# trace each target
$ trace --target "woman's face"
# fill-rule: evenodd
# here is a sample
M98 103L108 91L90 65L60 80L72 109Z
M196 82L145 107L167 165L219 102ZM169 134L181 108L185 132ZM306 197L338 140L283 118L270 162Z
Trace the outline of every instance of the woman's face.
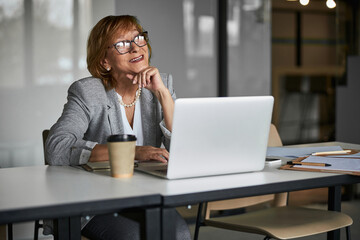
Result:
M106 68L110 67L112 76L116 79L119 79L123 77L127 74L136 74L140 72L149 66L149 56L148 49L147 45L141 47L137 46L134 42L131 42L131 47L129 52L124 54L120 54L113 45L114 44L120 41L128 40L131 41L140 33L136 28L127 32L122 31L118 31L114 37L114 41L107 50L106 56L104 60L104 67Z

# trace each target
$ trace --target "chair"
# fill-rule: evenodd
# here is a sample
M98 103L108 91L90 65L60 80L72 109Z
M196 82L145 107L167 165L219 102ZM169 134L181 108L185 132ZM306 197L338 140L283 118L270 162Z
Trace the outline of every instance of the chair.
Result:
M7 233L6 229L7 225L0 225L0 239L6 239L6 231Z
M42 133L43 144L44 158L44 164L47 165L49 165L48 164L45 157L45 146L46 140L49 134L50 129L44 129ZM34 236L34 240L38 240L38 232L40 228L43 228L43 223L40 223L40 220L36 220L35 223ZM86 237L82 236L81 235L81 240L89 240Z
M7 225L0 225L0 239L5 239L12 240L13 238L13 227L12 223L8 223Z
M35 220L34 233L34 240L38 240L38 233L40 228L43 228L43 223L40 222L40 220ZM50 130L46 129L44 131L43 129L42 135L43 143L44 159L44 164L47 165L47 162L45 158L45 143L49 133L49 131Z
M34 240L38 240L38 233L40 228L43 228L43 223L40 223L40 220L35 220L35 224L34 229L35 227L34 232Z
M45 143L47 138L49 134L49 130L48 129L44 129L46 130L43 130L42 134L43 144L44 158L44 162L46 166L47 164L47 162L45 158Z
M209 226L243 232L258 234L265 236L264 240L273 239L290 239L318 234L346 227L347 239L350 240L350 226L354 221L347 215L339 212L298 207L287 206L287 192L267 195L210 202L204 203L200 202L195 230L194 239L197 240L199 235L199 228L202 226ZM259 210L250 211L240 214L230 216L212 217L211 211L230 210L257 206L259 209L259 204L270 203L271 207L266 207ZM282 146L281 140L275 126L271 124L268 146Z

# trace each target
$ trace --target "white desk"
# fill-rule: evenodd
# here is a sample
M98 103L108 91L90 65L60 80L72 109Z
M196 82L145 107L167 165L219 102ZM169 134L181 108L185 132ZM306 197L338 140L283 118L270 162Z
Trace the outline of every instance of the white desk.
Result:
M118 212L123 209L136 208L146 208L145 213L146 217L154 218L153 222L149 222L146 229L143 229L148 236L155 236L155 239L160 239L159 232L160 211L159 208L161 201L160 195L142 188L133 187L128 179L122 180L101 176L71 167L43 166L38 166L34 167L25 167L0 169L0 224L12 223L40 219L58 219L55 225L58 229L55 239L80 239L80 217L95 214Z
M145 187L161 194L162 198L162 216L163 220L162 225L163 235L163 239L174 239L174 231L168 209L174 207L202 202L252 196L274 193L285 192L324 187L329 187L329 195L328 210L341 211L341 185L347 184L360 183L360 177L340 174L314 172L294 171L279 170L273 167L266 167L264 171L248 173L187 179L173 180L170 181L140 173L136 173L132 180L134 184L146 183ZM333 145L339 145L346 148L360 149L360 145L333 142L328 143L301 145L297 145L303 147ZM335 231L328 234L328 239L340 239L340 231Z
M80 216L103 213L114 212L124 209L142 207L146 209L146 232L150 239L174 239L173 217L169 209L174 207L202 202L283 192L324 187L329 187L329 210L341 211L341 185L359 183L360 177L340 174L278 170L279 169L265 167L264 171L258 172L198 178L174 180L170 181L135 171L134 178L122 180L109 177L109 172L95 174L69 167L47 167L43 166L7 169L0 169L0 224L46 218L59 218L59 227L71 225L71 230L65 230L65 234L58 237L62 239L79 239L80 229L76 229ZM312 146L339 145L345 148L360 149L360 145L348 145L341 143L321 143L323 144L299 145L303 147ZM328 239L339 239L341 234L338 230L328 234Z

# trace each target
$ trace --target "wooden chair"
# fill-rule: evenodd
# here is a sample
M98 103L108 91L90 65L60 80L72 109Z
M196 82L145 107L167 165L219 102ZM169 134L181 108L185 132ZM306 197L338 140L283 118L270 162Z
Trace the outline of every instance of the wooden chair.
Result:
M10 223L6 225L0 225L0 239L4 239L11 240L13 239L13 230L11 229L13 229L12 225L13 227L12 223Z
M8 225L0 225L0 239L6 239L6 232L7 234L6 226Z
M45 143L47 138L49 134L50 129L49 131L49 129L45 129L44 131L43 129L42 136L43 143L44 159L44 164L47 165L47 162L45 156Z
M35 220L34 231L34 240L38 240L38 237L39 229L44 227L43 226L42 220ZM43 129L42 136L43 143L44 159L44 164L47 165L47 162L45 158L45 143L49 133L49 131L50 130L46 129L44 131Z
M45 151L45 146L46 140L49 134L50 129L44 129L42 133L43 144L44 158L44 164L47 165L48 165L47 160L46 162ZM38 240L38 232L40 228L43 228L43 223L40 222L40 220L36 220L35 223L34 236L34 240ZM89 240L89 239L83 236L81 236L81 240Z
M194 239L198 239L200 226L209 226L243 232L258 234L265 236L264 240L273 238L278 239L290 239L322 233L346 227L347 239L350 239L350 226L354 222L349 216L340 212L313 209L302 207L295 207L287 206L287 193L273 194L251 197L227 200L209 202L200 204L199 207L195 230ZM231 216L215 217L210 216L212 211L229 210L252 207L264 203L270 204L272 206ZM275 126L271 124L269 137L268 146L282 146L281 140ZM203 213L205 208L205 214Z

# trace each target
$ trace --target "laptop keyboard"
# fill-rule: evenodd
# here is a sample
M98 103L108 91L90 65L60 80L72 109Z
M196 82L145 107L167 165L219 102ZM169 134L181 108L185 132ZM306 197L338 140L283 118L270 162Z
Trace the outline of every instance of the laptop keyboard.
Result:
M155 171L160 173L163 174L167 174L167 169L163 168L165 169L156 169Z

